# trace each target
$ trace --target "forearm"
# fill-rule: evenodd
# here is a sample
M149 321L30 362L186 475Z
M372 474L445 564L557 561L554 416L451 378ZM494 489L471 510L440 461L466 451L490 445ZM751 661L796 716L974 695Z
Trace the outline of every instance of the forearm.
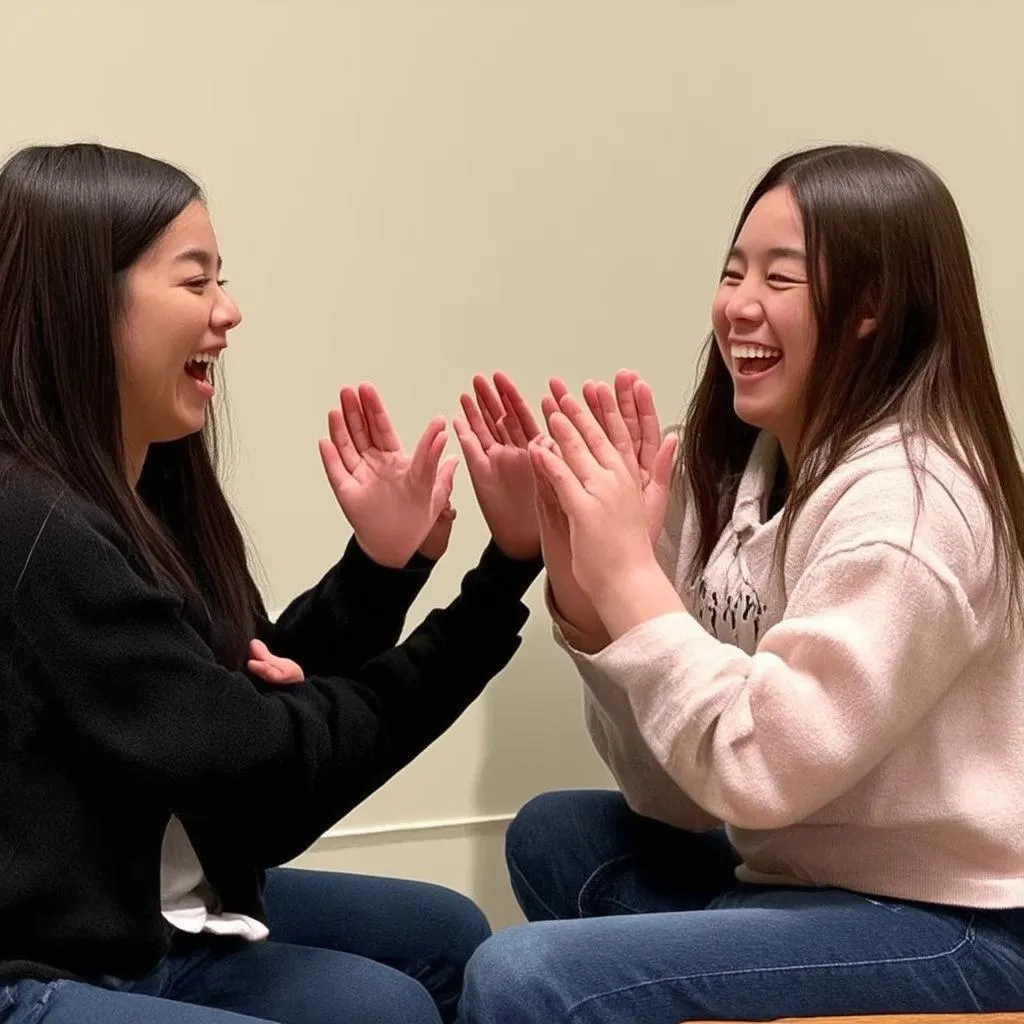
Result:
M606 646L610 639L607 631L593 604L581 589L569 569L550 563L547 567L547 602L553 618L565 632L571 633L573 645L586 653L594 653Z
M300 703L314 702L326 724L320 731L329 747L323 754L323 769L314 783L307 779L285 786L285 798L274 803L272 831L266 828L269 812L237 805L236 828L255 830L248 837L256 862L265 867L294 857L321 833L400 771L449 727L495 675L504 668L520 644L519 635L529 613L521 598L540 567L538 562L514 562L491 547L464 579L460 594L447 608L433 610L403 643L366 663L351 681L309 678L304 686L278 694L280 699L291 701L295 715L306 715ZM218 821L226 812L220 806Z
M678 828L702 830L718 827L722 821L708 813L683 792L654 756L637 727L627 695L620 687L580 659L578 665L585 684L584 699L586 725L596 751L611 772L629 806L638 814L664 822Z
M260 636L275 654L296 660L308 674L346 674L394 645L399 639L409 609L429 577L433 563L419 554L415 555L404 569L391 569L374 563L353 540L340 561L316 586L292 601L275 623L261 623Z
M652 554L651 558L625 572L611 576L598 588L594 588L593 607L609 638L616 640L634 628L659 616L686 610L682 600Z

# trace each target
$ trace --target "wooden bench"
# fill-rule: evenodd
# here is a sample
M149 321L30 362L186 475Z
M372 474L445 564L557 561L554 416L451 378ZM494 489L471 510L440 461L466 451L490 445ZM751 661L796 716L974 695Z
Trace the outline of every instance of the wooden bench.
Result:
M777 1020L773 1024L965 1024L1024 1024L1024 1013L995 1013L993 1014L920 1014L798 1018L786 1018ZM693 1021L688 1024L745 1024L739 1021Z

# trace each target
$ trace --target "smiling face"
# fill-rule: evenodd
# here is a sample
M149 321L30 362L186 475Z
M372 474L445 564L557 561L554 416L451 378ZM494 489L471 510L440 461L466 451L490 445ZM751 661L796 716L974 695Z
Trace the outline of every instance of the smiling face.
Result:
M130 268L126 275L124 308L119 327L119 389L126 460L133 479L139 475L149 444L179 439L204 428L208 403L215 393L212 369L227 343L226 333L241 321L240 311L217 278L221 264L215 234L204 204L192 201Z
M738 235L713 302L712 317L715 339L734 383L734 410L741 420L774 434L790 463L803 426L807 387L816 345L817 332L812 309L802 218L788 188L778 187L766 193L750 211Z

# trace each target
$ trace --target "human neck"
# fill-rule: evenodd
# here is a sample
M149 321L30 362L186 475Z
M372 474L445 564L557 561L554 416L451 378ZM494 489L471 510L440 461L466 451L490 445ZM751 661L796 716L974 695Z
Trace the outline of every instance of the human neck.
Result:
M134 443L126 436L122 444L125 477L131 489L135 490L141 477L149 447L149 443Z

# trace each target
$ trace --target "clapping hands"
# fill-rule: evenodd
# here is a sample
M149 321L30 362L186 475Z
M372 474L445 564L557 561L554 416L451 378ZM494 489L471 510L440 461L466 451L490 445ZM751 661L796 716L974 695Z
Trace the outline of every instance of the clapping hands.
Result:
M605 624L597 609L605 593L638 567L649 573L667 505L677 444L674 435L663 439L651 389L635 372L618 372L613 383L587 381L578 400L560 379L552 379L541 403L543 429L516 385L505 373L474 377L472 391L460 397L461 413L453 423L480 509L498 547L510 558L526 560L543 554L556 607L597 645L606 642ZM403 567L416 551L437 559L446 549L454 515L450 500L457 459L441 460L447 439L446 421L440 415L429 422L411 455L407 455L374 386L341 389L339 406L328 414L329 437L320 442L321 456L331 487L364 552L383 566Z

